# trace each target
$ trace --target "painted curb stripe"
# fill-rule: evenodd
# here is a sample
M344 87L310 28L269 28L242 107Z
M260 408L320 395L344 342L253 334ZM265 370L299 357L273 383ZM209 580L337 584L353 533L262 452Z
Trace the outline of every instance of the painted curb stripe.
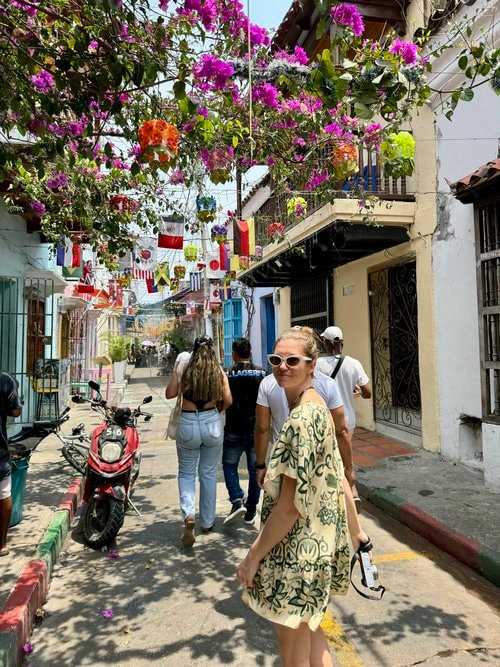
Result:
M458 533L436 519L412 505L408 504L400 506L401 522L412 530L475 571L480 573L479 556L481 546L478 542L472 539Z
M479 556L480 570L482 575L492 583L499 587L500 587L500 553L489 548L486 547L481 549Z
M327 639L329 645L336 659L342 667L363 667L363 661L353 645L349 641L342 626L337 622L327 608L321 624L321 627Z
M16 665L23 644L29 636L33 627L33 620L37 609L43 605L48 589L48 570L46 562L42 560L32 560L24 568L19 578L8 597L0 618L0 646L4 652L1 665ZM16 640L13 642L4 636L13 634Z
M83 492L83 478L75 478L66 491L37 549L38 558L31 561L26 565L11 592L0 615L0 667L13 667L17 665L22 645L26 642L32 631L35 612L45 601L54 565L57 561Z

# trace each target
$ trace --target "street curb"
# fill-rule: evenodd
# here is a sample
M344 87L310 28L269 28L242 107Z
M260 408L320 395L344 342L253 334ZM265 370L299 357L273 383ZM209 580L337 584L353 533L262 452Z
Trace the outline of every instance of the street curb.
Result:
M7 599L0 615L0 667L15 667L22 658L22 647L31 634L36 610L44 604L47 594L54 566L58 559L70 526L75 516L77 508L83 494L83 478L74 478L63 497L37 548L37 558L27 563Z
M397 495L380 488L372 489L358 480L356 483L358 491L362 497L422 537L434 544L460 562L480 574L491 583L500 587L500 553L450 528L437 519L405 501Z

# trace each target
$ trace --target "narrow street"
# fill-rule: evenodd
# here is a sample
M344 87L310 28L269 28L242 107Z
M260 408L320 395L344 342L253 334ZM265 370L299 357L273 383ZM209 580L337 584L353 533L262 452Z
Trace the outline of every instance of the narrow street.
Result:
M148 424L139 424L143 454L141 470L134 499L143 517L128 513L115 545L116 558L84 547L78 524L70 534L53 577L43 619L30 638L35 648L28 661L32 667L64 667L118 665L137 667L153 664L183 666L233 665L279 667L272 626L249 611L240 600L240 588L235 577L235 568L258 529L242 523L224 530L222 521L229 508L221 469L219 478L217 519L215 532L198 537L192 550L184 550L179 541L181 526L177 497L175 446L163 438L171 402L162 398L167 378L157 376L154 369L135 369L122 402L135 407L146 394L154 395L150 408L156 417ZM382 602L364 600L351 588L347 597L333 600L324 623L338 665L345 667L404 667L419 664L452 667L500 663L500 624L497 588L435 548L375 508L366 504L362 522L374 542L381 583L388 587Z

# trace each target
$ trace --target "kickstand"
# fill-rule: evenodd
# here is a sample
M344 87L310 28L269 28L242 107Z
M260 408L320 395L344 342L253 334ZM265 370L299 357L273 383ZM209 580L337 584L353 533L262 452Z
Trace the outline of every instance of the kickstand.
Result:
M139 517L141 517L143 516L129 496L128 501L128 503Z

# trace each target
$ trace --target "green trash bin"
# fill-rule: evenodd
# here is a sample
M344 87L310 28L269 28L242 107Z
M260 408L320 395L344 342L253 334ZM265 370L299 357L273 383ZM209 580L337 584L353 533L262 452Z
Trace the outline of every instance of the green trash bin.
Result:
M11 482L12 488L11 492L12 500L12 513L9 527L14 526L21 522L23 513L25 494L26 482L29 465L30 450L17 455L11 461Z

